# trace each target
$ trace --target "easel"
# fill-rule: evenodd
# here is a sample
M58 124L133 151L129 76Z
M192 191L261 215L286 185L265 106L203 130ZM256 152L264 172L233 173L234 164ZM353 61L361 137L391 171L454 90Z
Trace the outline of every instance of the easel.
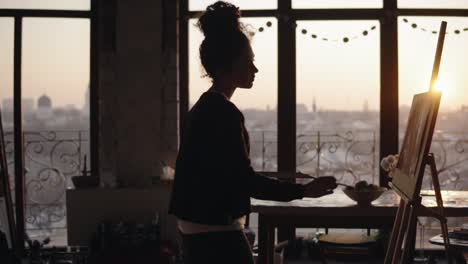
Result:
M424 153L428 153L424 158L418 172L415 174L419 176L414 193L409 196L407 190L403 190L395 184L390 184L390 186L401 198L391 236L384 263L387 264L411 263L411 259L413 255L416 236L416 223L418 215L425 215L436 218L440 221L448 263L452 263L448 234L447 221L445 216L439 180L433 153L429 153L430 143L435 123L435 117L433 117L428 141L424 147ZM421 196L420 196L422 177L427 164L430 168L437 205L437 210L430 209L421 204ZM430 87L430 91L434 90L437 79L447 24L444 20L441 24L437 48L434 63Z
M8 254L11 259L7 259L5 263L15 262L17 257L19 256L18 248L16 238L16 226L14 216L13 207L13 203L11 197L10 186L9 182L8 165L6 160L5 147L4 136L2 122L2 114L0 109L0 188L0 197L3 197L0 201L2 203L0 206L0 222L2 222L3 232L5 233L7 241Z
M391 186L401 197L400 203L393 228L391 238L385 259L385 264L410 263L410 259L414 252L414 246L416 234L416 223L418 214L421 214L436 218L440 221L444 240L445 249L449 263L451 263L451 260L449 252L449 244L447 222L444 212L443 203L438 175L433 153L429 153L424 164L430 167L432 179L437 205L437 210L428 208L421 204L421 195L417 199L413 201L402 192L394 185ZM421 170L424 170L426 166L422 166Z

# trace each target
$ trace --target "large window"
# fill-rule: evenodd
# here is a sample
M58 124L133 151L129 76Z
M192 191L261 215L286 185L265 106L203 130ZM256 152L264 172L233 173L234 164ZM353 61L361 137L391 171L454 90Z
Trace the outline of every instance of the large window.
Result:
M0 38L2 41L2 45L0 45L0 71L0 105L3 129L4 129L4 139L6 150L8 166L8 170L10 177L10 182L14 182L14 173L13 144L13 129L14 125L13 118L13 80L14 76L13 72L14 58L13 56L14 50L13 38L14 34L14 18L0 17ZM12 195L12 199L14 199L14 195Z
M247 17L260 14L256 9L263 9L264 16L270 16L279 12L282 17L290 18L277 21L271 18L243 18L259 30L252 41L260 70L259 77L252 91L237 91L233 101L246 113L248 126L252 134L258 131L272 131L279 127L278 141L286 140L292 142L289 136L293 130L277 123L274 116L285 117L284 113L296 107L296 154L286 147L278 157L295 157L296 168L313 174L333 173L345 181L351 182L362 179L377 182L378 166L381 155L392 154L397 151L396 145L397 139L405 130L408 108L414 94L426 90L429 83L439 25L442 18L424 16L420 14L462 14L468 6L464 1L397 1L398 8L418 8L427 10L399 9L407 15L398 17L398 10L390 3L384 7L382 0L342 1L313 1L291 0L292 10L270 10L278 7L276 1L234 1ZM468 105L464 86L467 82L465 62L468 31L468 17L445 17L449 24L442 62L439 85L445 87L433 147L441 167L446 168L443 184L448 188L463 189L466 181L461 175L465 174L466 132L460 125L465 122ZM209 79L200 78L203 74L198 58L198 46L202 38L200 34L194 27L195 18L189 21L189 79L188 103L192 104L210 84ZM211 1L189 1L188 14L193 18L199 14L192 10L203 10ZM295 88L295 102L288 96L278 98L276 89L283 92ZM272 169L262 156L262 163L256 163L256 169ZM394 29L391 23L380 23L388 19L388 14L398 23L398 30ZM295 41L282 37L291 35L287 26L295 27ZM282 54L280 62L270 63L277 53ZM340 9L329 13L317 11L324 8ZM315 13L321 20L308 21L296 19L315 19ZM289 75L291 67L295 67L295 76ZM294 53L290 52L291 43L296 44ZM270 152L261 144L262 154ZM279 103L284 112L275 112ZM281 83L292 87L278 87L278 79ZM261 109L268 109L272 114L263 114ZM379 108L381 101L388 106L384 109ZM385 134L387 138L380 141L381 134ZM285 65L294 60L297 65ZM395 112L399 107L399 121ZM435 8L456 9L461 10L444 10ZM261 122L254 121L258 117L262 118ZM287 59L295 53L295 59ZM284 22L284 27L275 25ZM364 12L346 9L360 9ZM381 174L380 180L387 176ZM277 47L286 47L277 51Z
M17 194L23 197L24 203L16 203L16 216L23 219L18 224L18 234L23 237L25 230L32 239L51 237L53 245L63 245L67 244L65 190L72 188L71 177L80 174L87 156L87 167L90 168L91 153L90 142L90 110L91 105L90 90L93 85L91 75L96 74L91 72L91 13L89 0L61 1L1 1L0 35L2 42L0 49L0 97L5 134L6 148L12 187ZM24 157L17 162L16 152ZM22 166L25 174L15 167ZM50 10L64 10L59 12L50 12ZM14 185L21 180L24 184ZM64 15L68 18L55 17ZM14 76L21 77L14 81ZM21 98L14 97L21 93ZM31 13L35 17L27 17ZM27 9L37 9L32 12ZM21 116L14 117L21 112Z
M0 97L2 114L2 118L4 130L12 130L13 126L13 100L12 102L13 94L13 50L14 22L13 18L0 18L0 37L2 40L2 44L0 47L0 58L2 58L0 61Z
M468 136L468 127L465 125L468 121L468 69L465 63L468 59L468 52L465 48L468 44L468 31L462 29L468 28L468 18L452 17L419 17L407 16L398 18L399 82L399 136L401 145L407 125L408 116L412 100L414 94L428 91L429 87L440 25L440 21L447 21L448 25L437 84L435 88L442 90L442 98L430 152L434 152L442 190L468 190ZM433 218L421 217L419 221L428 236L440 233L440 224ZM433 189L430 175L427 172L423 180L423 189ZM450 218L448 225L456 227L465 222L467 218Z
M39 235L48 234L48 230L53 230L56 242L65 234L66 220L65 195L66 189L74 187L70 177L81 174L85 155L89 158L89 123L90 43L90 19L38 18L24 18L22 32L23 37L22 58L23 123L25 134L25 161L26 227L30 230L30 234ZM57 244L66 244L66 241L62 241Z
M378 21L298 21L296 30L297 104L296 110L297 152L297 169L313 175L334 175L342 182L353 183L359 180L378 183L378 159L380 75L380 26Z
M0 57L2 58L0 61L0 93L1 107L3 114L3 123L4 129L12 128L12 118L6 118L6 112L13 112L13 106L10 101L6 100L13 97L13 48L14 22L13 18L5 18L0 18L0 37L2 40L2 44L0 47Z
M431 151L435 153L438 167L441 171L439 175L443 189L453 189L466 190L468 186L468 179L465 175L468 171L468 139L467 135L468 127L460 124L465 124L468 120L468 69L465 63L468 59L468 52L465 48L468 44L468 18L450 17L400 17L398 22L399 28L399 91L400 113L400 137L405 132L409 109L414 94L428 91L432 72L432 68L437 42L440 23L443 20L448 22L447 34L445 40L438 81L436 88L442 90L442 98ZM425 177L425 188L431 188L429 177Z
M465 125L468 121L468 76L465 63L468 59L466 48L468 39L468 2L455 0L397 0L393 1L373 0L346 1L342 0L320 0L242 1L233 1L240 6L244 17L277 16L277 35L268 45L254 46L255 52L276 54L269 48L273 45L278 47L277 75L266 76L266 81L280 84L271 86L279 89L273 106L279 105L277 127L278 167L292 169L291 162L299 170L314 175L333 174L341 181L351 183L360 180L384 184L388 181L386 174L381 170L379 176L379 161L383 156L398 153L398 138L405 132L408 109L413 95L428 89L440 21L448 20L448 28L440 72L440 85L445 90L432 146L441 174L441 182L444 189L467 189L468 131ZM195 55L191 53L198 51L193 39L189 36L190 78L190 104L201 92L194 92L194 73L199 77L202 73L197 68L193 69ZM255 100L261 105L254 108L265 108L264 99L273 100L273 96L251 91L244 92L252 97L235 102L245 113L248 102ZM194 18L212 1L189 1L188 17ZM261 21L256 27L262 27L263 33L257 33L256 38L270 31ZM294 142L296 146L292 148L285 144ZM206 87L210 84L206 80L202 87ZM427 180L423 188L430 188ZM260 74L265 66L260 65Z

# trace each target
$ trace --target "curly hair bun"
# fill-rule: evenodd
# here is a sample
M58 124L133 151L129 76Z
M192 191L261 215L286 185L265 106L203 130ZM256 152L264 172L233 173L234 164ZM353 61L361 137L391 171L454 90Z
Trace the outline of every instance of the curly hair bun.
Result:
M239 22L240 14L239 8L232 4L227 2L219 1L207 7L206 11L204 13L199 19L198 26L201 30L207 39L212 36L217 36L234 33L242 31L241 27L241 23Z

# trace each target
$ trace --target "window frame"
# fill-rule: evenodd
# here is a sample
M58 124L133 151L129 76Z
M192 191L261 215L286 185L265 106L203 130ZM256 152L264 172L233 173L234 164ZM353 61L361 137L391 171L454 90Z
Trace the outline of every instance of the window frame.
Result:
M296 171L296 67L289 67L296 64L296 32L293 24L299 20L380 20L380 37L380 139L386 139L379 142L380 147L379 160L388 155L398 153L398 123L399 119L398 84L398 16L451 16L468 17L468 9L416 9L398 8L397 0L383 0L383 8L375 9L292 9L292 0L280 0L278 4L278 8L274 10L248 10L242 11L242 17L260 17L273 16L278 19L278 74L278 99L278 171ZM189 110L188 101L189 96L188 77L189 68L188 61L188 19L200 17L201 11L188 11L188 0L179 0L179 61L180 129L185 115ZM381 186L388 186L388 179L385 172L380 167L379 172L379 181ZM295 87L289 90L288 87Z
M23 18L35 17L46 18L85 18L90 20L90 124L90 142L91 170L94 171L98 168L99 161L98 152L98 119L99 115L98 106L98 75L98 35L97 24L98 20L97 9L98 0L90 0L91 5L90 10L55 10L33 9L0 9L0 17L8 17L14 19L14 44L13 85L14 93L13 97L14 103L14 149L20 151L15 151L14 157L15 163L15 198L16 204L15 211L16 219L24 219L16 222L16 241L25 241L24 203L25 199L24 180L24 149L22 117L22 85L21 81L22 71L22 38ZM18 253L23 256L25 249L24 243L18 243Z

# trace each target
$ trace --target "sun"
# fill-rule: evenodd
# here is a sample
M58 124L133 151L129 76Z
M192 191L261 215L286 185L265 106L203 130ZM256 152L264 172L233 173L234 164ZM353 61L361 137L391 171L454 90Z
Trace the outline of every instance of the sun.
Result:
M436 82L435 86L434 86L436 91L438 91L442 92L445 96L450 93L451 88L452 90L452 85L448 80L448 79L441 77L443 78L438 78L438 80Z

